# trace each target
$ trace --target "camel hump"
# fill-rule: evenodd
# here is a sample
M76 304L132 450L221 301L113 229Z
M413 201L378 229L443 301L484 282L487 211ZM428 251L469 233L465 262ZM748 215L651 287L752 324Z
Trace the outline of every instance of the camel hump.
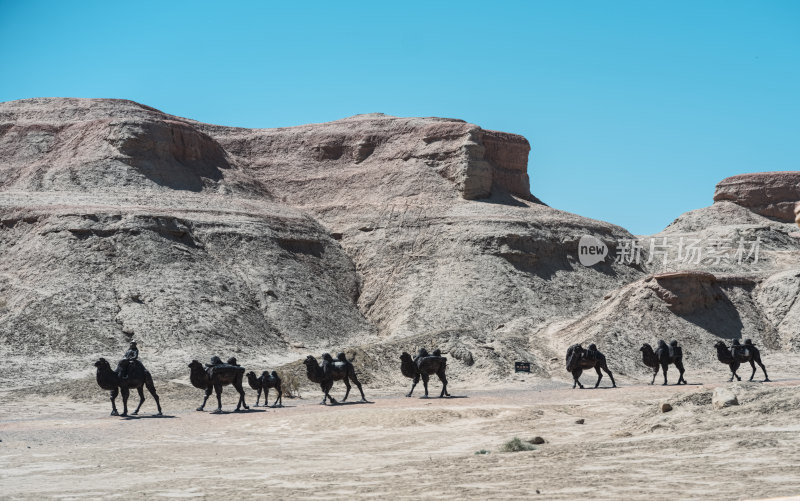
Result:
M244 374L245 368L237 365L225 364L218 364L207 368L208 373L210 377L219 374L226 374L235 373Z

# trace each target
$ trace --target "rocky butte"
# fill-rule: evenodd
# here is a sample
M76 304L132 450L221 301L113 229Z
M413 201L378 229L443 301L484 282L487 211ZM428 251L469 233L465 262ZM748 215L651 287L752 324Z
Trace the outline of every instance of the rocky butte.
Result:
M359 115L329 123L274 129L247 129L204 124L125 100L42 98L0 103L0 346L4 375L11 369L33 370L33 358L64 369L72 360L115 353L134 337L153 363L179 370L184 361L217 352L282 364L313 352L350 348L369 377L385 377L382 363L418 346L436 344L455 359L453 373L476 370L492 378L506 377L517 359L529 360L537 376L561 375L563 350L575 340L604 343L606 355L627 357L655 332L685 332L685 350L691 354L714 337L742 334L775 349L795 351L799 346L800 246L792 212L800 173L766 173L732 177L719 183L712 206L684 214L656 237L714 239L746 236L762 239L762 259L748 267L702 263L663 269L643 258L638 264L613 261L618 242L635 238L621 227L547 207L532 194L526 166L531 146L525 138L452 119ZM608 244L610 258L590 268L578 263L577 242L586 234ZM622 371L645 371L634 359Z

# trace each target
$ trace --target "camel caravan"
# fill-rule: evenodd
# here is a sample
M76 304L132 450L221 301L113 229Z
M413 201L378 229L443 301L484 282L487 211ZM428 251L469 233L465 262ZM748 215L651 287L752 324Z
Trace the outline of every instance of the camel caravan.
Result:
M246 376L249 387L257 391L256 408L264 392L264 406L269 407L269 389L276 389L277 396L271 407L283 407L281 379L277 371L263 371L259 377L252 370L245 375L245 369L232 357L224 363L218 356L212 356L208 365L193 359L189 365L191 385L205 392L203 402L196 410L202 412L213 391L216 395L218 407L211 413L222 413L221 393L224 386L232 385L240 396L234 412L250 409L246 403L243 382ZM122 394L123 408L122 416L128 416L127 402L131 389L136 389L140 400L132 415L138 413L145 399L143 388L147 388L155 401L160 415L162 411L152 376L139 359L139 350L133 341L114 371L104 357L95 362L97 383L103 389L109 391L113 416L119 415L116 405L117 395ZM321 405L340 403L329 394L335 381L342 381L347 389L341 402L347 401L352 385L356 386L361 396L361 402L368 402L352 361L347 359L345 353L339 353L335 359L328 353L323 353L321 365L314 356L308 355L303 362L308 380L318 384L323 394ZM448 397L446 372L447 360L437 348L431 353L421 347L414 357L404 351L400 357L400 374L412 380L411 390L404 396L411 397L417 384L422 380L424 389L424 398L428 398L428 383L432 375L436 375L443 385L439 398ZM604 355L592 344L585 348L579 343L570 346L566 353L566 369L573 377L573 388L585 388L579 380L584 370L594 368L598 376L594 389L599 386L605 371L611 382L611 387L617 387ZM736 372L742 363L749 363L752 369L749 381L753 381L756 371L756 364L763 370L765 383L770 381L759 351L749 338L742 344L734 339L730 348L722 340L714 344L718 361L730 367L731 375L729 381L742 379ZM653 369L652 386L660 368L664 378L663 385L667 385L667 370L673 364L679 373L677 384L686 384L682 349L674 339L669 344L660 339L655 350L646 342L640 349L644 365Z

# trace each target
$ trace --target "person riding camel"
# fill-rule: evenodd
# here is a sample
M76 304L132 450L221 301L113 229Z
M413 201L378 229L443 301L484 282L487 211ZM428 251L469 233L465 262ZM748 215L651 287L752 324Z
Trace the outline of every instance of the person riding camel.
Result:
M678 344L677 340L673 340L669 342L668 352L671 358L676 358L682 356L682 350L678 345Z
M736 359L742 355L744 351L744 347L741 345L738 339L733 339L732 344L730 351L733 358Z
M423 347L418 350L418 354L414 357L413 362L416 364L417 361L421 359L429 356L429 354L427 350Z
M210 364L205 364L207 368L210 368L215 366L220 365L223 363L219 356L212 356L210 360Z
M127 379L128 377L130 365L134 363L138 360L139 353L136 341L132 341L129 346L123 357L124 364L122 364L122 379Z

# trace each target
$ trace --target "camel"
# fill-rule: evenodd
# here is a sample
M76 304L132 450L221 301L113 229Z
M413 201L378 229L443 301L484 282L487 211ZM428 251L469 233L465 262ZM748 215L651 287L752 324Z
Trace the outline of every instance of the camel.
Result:
M574 390L577 384L582 390L585 387L580 383L579 379L584 369L589 369L593 368L597 371L598 378L594 388L598 387L602 379L601 368L610 378L612 383L612 387L616 387L613 375L607 366L605 356L596 349L596 345L591 344L588 350L584 349L580 344L574 344L568 348L566 356L566 370L572 373L574 381L573 386Z
M250 387L258 392L257 400L254 406L258 407L258 403L263 389L265 399L264 406L268 407L268 394L270 388L276 388L278 395L272 407L277 407L279 401L282 408L282 397L281 380L276 371L272 371L271 374L266 371L262 372L261 376L257 377L253 371L249 371L246 375Z
M207 401L213 391L215 391L218 402L218 408L211 413L215 414L222 413L221 399L222 387L227 385L232 384L240 396L235 411L238 412L240 408L249 409L245 402L245 394L242 385L243 376L245 369L236 365L230 364L222 364L217 357L212 357L212 364L206 368L197 360L193 360L188 366L190 369L190 378L191 384L197 388L205 391L205 397L201 406L196 409L198 411L203 411Z
M679 378L677 384L687 384L684 375L685 370L682 361L682 349L677 345L677 341L671 341L669 348L663 340L658 341L658 349L654 352L650 344L644 343L640 349L642 353L643 363L654 370L653 377L650 384L653 385L660 366L663 369L664 381L663 385L667 385L667 372L669 364L674 364L679 371Z
M117 366L116 371L112 370L108 360L101 358L93 364L97 367L96 376L97 383L102 389L109 390L112 407L111 416L119 415L114 401L121 389L123 404L123 417L128 415L127 408L127 402L131 388L135 388L138 392L140 399L139 403L132 415L137 415L145 399L143 389L145 385L156 402L158 410L157 415L163 415L160 403L151 375L140 361L124 361L128 363L126 379L122 377L122 372L125 368L121 361Z
M326 400L330 400L331 404L336 404L337 402L329 393L333 385L333 381L343 380L346 387L346 392L342 402L345 402L349 394L351 388L350 381L354 383L361 393L361 402L367 402L361 385L356 376L354 368L351 362L346 359L343 354L339 354L338 358L335 362L329 353L322 354L323 363L321 367L317 361L313 356L309 355L303 362L306 366L308 379L313 382L320 384L322 390L324 394L321 405L326 405Z
M420 355L415 361L408 352L403 352L400 357L401 361L401 371L404 376L413 380L411 389L405 397L411 397L414 389L421 377L425 391L425 398L428 398L428 382L431 375L436 374L443 385L440 398L451 395L447 392L446 364L447 358L441 356L439 350L435 350L433 356L429 356L426 351L420 349Z
M764 365L761 361L759 350L754 346L746 341L744 345L738 345L739 349L729 349L723 341L717 341L714 346L717 351L717 357L719 361L729 366L731 371L731 378L727 381L731 382L735 376L738 382L742 379L736 372L742 363L749 362L752 368L752 372L749 381L753 380L756 371L755 364L760 365L765 377L764 382L770 382Z

